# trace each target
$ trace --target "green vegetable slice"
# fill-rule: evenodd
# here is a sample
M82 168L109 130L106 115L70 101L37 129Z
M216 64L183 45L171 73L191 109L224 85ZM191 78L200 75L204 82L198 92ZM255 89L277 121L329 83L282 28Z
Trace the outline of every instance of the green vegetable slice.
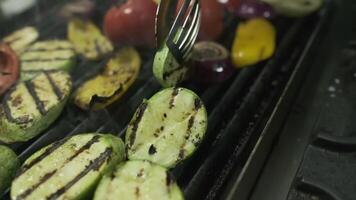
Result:
M120 139L112 135L92 134L82 134L56 142L40 150L30 157L24 164L19 171L17 176L12 184L11 193L11 198L24 200L41 199L90 199L98 182L104 173L110 172L115 165L124 159L125 155L124 144Z
M207 127L207 115L205 107L199 97L190 90L182 88L168 88L156 94L148 100L143 102L136 112L128 127L125 140L128 152L128 156L130 160L148 160L158 164L169 168L173 167L178 163L190 156L198 146L203 138Z
M18 30L3 38L3 41L11 47L17 54L17 55L21 55L30 45L38 39L39 35L39 34L36 28L29 26L28 26Z
M34 79L19 83L8 92L3 99L0 111L0 140L6 143L20 142L29 140L37 135L47 128L60 114L69 96L71 89L71 85L72 85L70 77L66 72L60 71L54 71L50 72L44 72L35 77Z
M112 174L104 176L96 190L94 200L120 199L121 200L130 200L134 199L139 200L180 200L184 199L182 192L169 173L165 168L147 161L128 161L118 166L116 170Z
M51 40L45 41L37 42L28 48L21 56L21 80L27 80L32 78L41 72L45 71L58 70L63 70L68 72L72 69L76 62L76 55L73 47L71 43L65 40Z
M0 146L0 194L1 194L9 187L13 178L14 177L17 170L20 166L20 162L15 153L9 148L5 146L1 145Z
M99 59L113 51L113 47L110 41L103 35L98 27L93 23L87 20L85 21L77 18L71 20L68 25L68 39L73 43L75 50L86 58L90 60L95 60Z

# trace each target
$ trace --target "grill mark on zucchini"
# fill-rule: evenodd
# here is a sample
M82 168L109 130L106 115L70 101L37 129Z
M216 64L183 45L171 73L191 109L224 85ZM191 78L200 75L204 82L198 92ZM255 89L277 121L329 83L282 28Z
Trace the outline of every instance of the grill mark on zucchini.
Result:
M183 159L185 155L185 148L184 148L188 139L190 138L191 134L191 128L193 127L195 119L195 115L198 113L196 112L189 118L187 130L186 132L185 139L182 145L181 144L181 148L179 152L177 161L179 161ZM195 108L194 108L197 112L198 108L197 110L197 104L195 104Z
M74 48L58 48L54 49L40 48L32 48L28 49L24 52L47 52L62 51L74 51Z
M156 147L152 144L149 149L148 153L150 154L148 155L153 155L157 153L157 151Z
M96 135L77 151L76 152L76 153L69 158L68 161L71 161L72 160L84 151L88 149L94 144L98 142L100 141L98 140L102 137L98 135Z
M85 168L83 171L82 171L73 179L64 186L53 193L46 198L48 200L52 200L56 199L62 195L68 190L83 177L91 171L93 170L96 171L103 165L106 160L109 160L112 154L113 150L112 148L105 148L107 149L98 156L98 157L91 161L90 162Z
M35 88L34 84L30 81L25 81L25 83L24 83L31 96L34 100L36 104L36 107L42 115L45 115L47 112L45 108L44 104L39 98L35 90Z
M176 72L184 68L181 64L179 67L175 68L170 71L164 72L163 76L163 80L167 80L167 78L171 76Z
M65 138L65 139L58 141L54 143L49 147L40 155L34 159L29 163L24 165L18 173L17 172L16 178L20 176L30 169L35 165L43 160L43 159L51 154L65 143L67 142L69 138Z
M46 76L49 81L50 84L58 99L60 101L62 100L64 95L58 86L57 86L49 73L51 72L47 71L44 71L44 72Z
M54 170L54 171L47 173L39 180L39 182L32 186L24 192L17 196L16 199L16 200L20 200L24 199L28 196L32 194L40 185L44 183L52 177L57 171L58 170Z
M174 102L175 98L178 94L179 92L179 88L177 87L176 86L173 90L171 99L170 100L169 105L169 109L172 109L174 106Z
M55 61L53 62L60 61L65 61L71 58L71 57L62 58L58 57L57 58L45 59L38 58L30 59L24 59L20 61L23 63L39 62L38 63L44 62L48 62Z
M140 189L141 188L137 187L135 189L135 194L137 199L141 198L140 197Z
M129 147L132 147L136 139L136 134L138 127L139 124L142 119L143 116L145 111L146 111L148 105L147 102L143 102L145 103L142 103L138 109L137 115L135 120L132 123L132 132L129 139L130 143L129 141Z
M21 125L21 124L25 124L29 123L33 121L33 119L30 119L28 115L24 115L24 116L18 118L14 118L11 113L11 110L8 104L8 101L10 100L10 96L13 90L17 89L16 88L12 88L14 89L10 90L4 98L3 101L2 106L5 116L9 122L15 123ZM16 101L15 105L17 103Z
M202 101L198 98L196 98L194 102L195 110L196 111L198 111L202 106Z

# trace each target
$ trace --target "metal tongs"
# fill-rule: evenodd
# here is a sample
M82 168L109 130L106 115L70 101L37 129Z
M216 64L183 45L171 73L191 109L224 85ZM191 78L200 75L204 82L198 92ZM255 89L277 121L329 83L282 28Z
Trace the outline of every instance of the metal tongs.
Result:
M159 48L166 44L170 51L177 61L181 64L188 60L193 47L198 35L201 20L200 1L198 0L185 0L182 6L179 11L177 17L176 14L178 0L161 0L157 11L156 18L156 35L157 47Z

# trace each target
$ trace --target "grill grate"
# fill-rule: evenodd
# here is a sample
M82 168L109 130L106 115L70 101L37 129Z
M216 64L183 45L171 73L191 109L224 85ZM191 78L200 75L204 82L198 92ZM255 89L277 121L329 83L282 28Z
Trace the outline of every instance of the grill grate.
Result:
M203 86L188 82L181 85L194 91L200 96L207 107L209 115L209 125L205 140L194 156L178 166L173 171L179 184L183 188L187 199L214 199L218 198L225 183L233 169L241 170L252 150L265 123L282 92L307 42L313 28L309 26L307 30L303 27L308 19L302 20L280 19L274 22L278 29L278 35L279 46L273 59L255 66L241 70L224 83L208 86ZM148 98L161 88L153 77L151 68L154 50L139 50L145 63L138 79L121 100L108 108L97 112L83 112L70 103L66 107L61 116L45 133L26 143L12 145L13 149L19 154L22 161L29 157L32 153L44 146L68 136L88 132L99 132L112 133L122 137L125 132L126 126L143 98ZM35 25L41 32L40 39L65 38L66 32L66 21L59 18L55 14L66 1L56 0L49 1L41 0L35 8L7 22L3 22L5 29L1 30L0 34L4 35L24 25ZM84 80L98 72L108 58L100 62L87 62L79 58L78 65L72 73L75 88ZM229 47L234 32L233 28L237 22L232 21L230 29L226 33L224 44ZM110 2L104 3L100 0L98 12L102 14L109 6ZM100 22L102 17L97 17L95 21ZM8 192L3 197L8 200Z

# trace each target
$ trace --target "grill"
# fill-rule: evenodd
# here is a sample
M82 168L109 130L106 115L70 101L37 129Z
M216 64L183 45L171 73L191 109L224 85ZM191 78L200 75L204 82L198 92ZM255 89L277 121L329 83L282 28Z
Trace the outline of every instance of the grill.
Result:
M233 77L223 83L207 86L186 82L182 86L193 90L201 97L208 110L209 116L209 125L205 139L194 156L175 168L173 172L184 192L186 199L232 199L238 195L242 199L248 196L277 133L291 107L295 95L299 88L308 69L304 62L311 58L316 49L320 33L330 13L331 4L328 0L323 9L319 12L307 18L295 20L282 18L273 22L278 30L278 48L273 58L256 66L237 71ZM38 137L28 142L11 146L19 155L22 162L34 152L44 146L68 136L83 133L91 132L112 133L122 137L125 132L126 126L137 108L144 98L148 98L161 89L152 74L151 69L154 51L145 49L139 49L144 63L139 77L123 98L111 106L103 110L95 112L83 112L70 103L66 107L61 116L51 127ZM8 21L3 22L0 34L4 35L25 25L35 25L41 33L40 39L66 38L66 22L55 15L66 1L60 0L46 1L42 0L32 9ZM98 62L88 62L79 58L77 66L72 73L75 88L85 80L98 72L108 58ZM233 37L236 21L230 20L229 26L223 38L228 38L222 41L229 48ZM111 5L110 1L100 1L95 20L99 23L104 12ZM3 199L9 199L8 192L3 195Z

